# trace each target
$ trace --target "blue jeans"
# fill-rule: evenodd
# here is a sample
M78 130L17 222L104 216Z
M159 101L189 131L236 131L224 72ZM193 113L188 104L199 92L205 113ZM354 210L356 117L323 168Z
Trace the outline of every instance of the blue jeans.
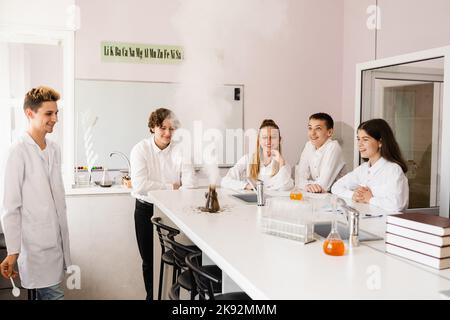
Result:
M63 289L59 284L53 286L45 288L36 289L36 295L37 300L64 300L64 293Z

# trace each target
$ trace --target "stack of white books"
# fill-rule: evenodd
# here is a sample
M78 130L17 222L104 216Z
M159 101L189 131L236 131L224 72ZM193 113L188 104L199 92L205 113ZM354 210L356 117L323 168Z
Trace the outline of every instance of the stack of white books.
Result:
M387 216L386 241L386 252L397 255L437 269L443 269L450 268L450 219L423 213L405 213L395 215Z

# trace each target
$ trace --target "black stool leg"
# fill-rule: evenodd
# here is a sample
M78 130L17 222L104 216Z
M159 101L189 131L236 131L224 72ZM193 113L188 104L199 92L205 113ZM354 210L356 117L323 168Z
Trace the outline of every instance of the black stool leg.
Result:
M172 285L174 285L176 281L177 277L177 269L174 265L173 267L173 271L172 280Z
M160 267L160 274L159 279L158 296L158 300L161 300L162 288L163 277L164 267L164 263L162 259L161 258Z
M197 293L196 285L193 274L191 273L193 272L190 272L191 280L191 289L192 287L190 294L190 298L191 300L195 300L195 297Z

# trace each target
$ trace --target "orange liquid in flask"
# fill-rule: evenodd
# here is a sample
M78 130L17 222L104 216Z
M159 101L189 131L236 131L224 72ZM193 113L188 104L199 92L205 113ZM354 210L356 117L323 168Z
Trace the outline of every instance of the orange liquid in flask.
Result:
M343 256L345 253L345 246L343 241L339 239L326 239L323 245L323 249L326 254L333 256Z
M301 192L295 191L297 192L294 192L290 193L290 199L293 200L302 200L303 198L303 196Z

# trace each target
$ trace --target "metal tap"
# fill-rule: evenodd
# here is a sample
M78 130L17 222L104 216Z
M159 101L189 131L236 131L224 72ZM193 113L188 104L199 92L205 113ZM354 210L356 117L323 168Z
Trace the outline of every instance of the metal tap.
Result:
M349 247L359 247L359 219L360 215L359 211L352 207L347 205L347 203L341 198L336 198L336 205L343 210L347 220L349 228Z
M127 156L123 153L119 151L114 151L110 153L110 157L112 157L114 155L118 155L122 157L126 160L128 167L128 176L130 176L131 172L131 167L130 162Z
M257 200L257 206L263 206L265 205L264 190L264 184L262 180L257 180L256 186Z

